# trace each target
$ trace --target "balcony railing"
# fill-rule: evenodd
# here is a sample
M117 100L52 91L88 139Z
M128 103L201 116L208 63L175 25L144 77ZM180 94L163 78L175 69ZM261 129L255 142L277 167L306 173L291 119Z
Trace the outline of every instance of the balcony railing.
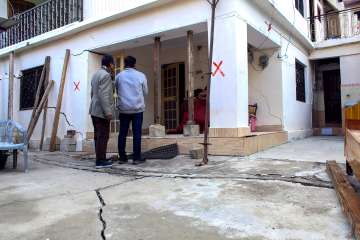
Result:
M0 48L4 48L9 46L26 40L77 21L82 21L83 17L83 0L49 0L33 8L12 17L17 23L4 32L0 34Z
M352 8L346 10L334 12L314 17L308 19L309 23L309 36L313 42L320 42L326 40L335 39L348 38L360 35L360 8Z

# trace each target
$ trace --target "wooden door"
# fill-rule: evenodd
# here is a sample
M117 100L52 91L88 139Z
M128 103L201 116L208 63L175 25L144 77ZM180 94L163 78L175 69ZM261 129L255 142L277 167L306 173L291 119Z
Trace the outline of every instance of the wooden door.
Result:
M341 85L340 70L332 70L328 71L324 71L323 74L324 93L325 109L325 120L326 124L341 124L342 120L341 101L341 91L340 87Z
M179 124L179 111L180 107L179 102L179 64L175 63L176 64L172 64L164 65L162 69L162 95L163 117L166 130L171 131L176 129Z

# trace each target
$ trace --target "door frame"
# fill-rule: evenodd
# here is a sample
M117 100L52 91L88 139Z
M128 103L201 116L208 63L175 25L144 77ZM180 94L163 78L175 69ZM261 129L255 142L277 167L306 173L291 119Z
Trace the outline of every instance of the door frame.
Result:
M176 100L176 117L177 125L178 127L182 119L180 119L181 117L181 112L180 114L181 109L181 105L183 101L180 99L181 95L180 90L181 92L180 81L181 81L180 76L180 65L184 65L184 78L185 78L185 72L186 72L185 66L185 62L172 62L174 63L162 64L161 67L161 101L162 111L161 113L163 122L162 123L165 127L165 105L164 86L164 82L165 78L164 71L166 67L172 66L176 66L176 93L177 93ZM166 131L172 131L177 129L166 129ZM186 79L185 79L183 84L185 84Z

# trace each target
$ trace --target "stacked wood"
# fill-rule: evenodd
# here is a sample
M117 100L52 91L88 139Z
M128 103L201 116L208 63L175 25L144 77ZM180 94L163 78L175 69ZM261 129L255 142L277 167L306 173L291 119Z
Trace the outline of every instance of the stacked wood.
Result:
M327 161L327 168L328 172L331 177L338 196L339 200L344 212L347 216L352 226L353 231L356 239L360 240L360 198L354 189L351 185L343 171L338 165L335 161Z
M40 146L40 150L43 150L43 145L45 134L46 125L47 115L48 99L45 103L43 115L43 121L41 133ZM49 62L46 69L45 80L44 84L45 88L49 85L49 81L50 65L50 56L49 58Z
M48 149L52 152L56 150L56 140L57 132L59 124L59 120L61 111L62 101L65 84L66 78L67 69L69 61L70 55L70 51L71 50L67 49L65 55L63 67L62 72L61 81L59 90L57 103L55 112L54 121L51 137L50 144L50 149Z
M44 66L40 77L39 82L36 93L34 105L32 113L30 122L28 128L28 139L29 141L35 128L39 117L44 106L47 101L48 96L49 92L45 95L46 91L40 100L41 95L41 91L44 86L44 82L48 82L49 73L50 69L50 58L48 55L45 59L45 61ZM48 85L48 84L45 85L46 89ZM48 91L52 90L50 88Z
M36 126L37 122L44 107L46 102L47 102L48 96L54 84L54 83L53 79L48 85L46 89L38 107L34 115L34 116L33 120L32 118L28 129L28 139L29 141L31 137Z
M31 119L33 119L36 111L38 107L40 99L41 93L42 87L43 89L46 73L48 70L50 62L50 58L48 55L45 59L44 67L43 67L41 75L39 81L35 97L35 100L33 110L32 112ZM29 127L31 123L30 121L29 125Z

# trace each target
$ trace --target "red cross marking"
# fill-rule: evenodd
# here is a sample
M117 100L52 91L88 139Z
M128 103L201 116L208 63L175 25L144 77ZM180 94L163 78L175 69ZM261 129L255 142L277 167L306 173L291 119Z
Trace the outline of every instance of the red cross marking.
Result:
M213 65L216 67L215 72L212 73L213 78L214 77L214 75L215 77L218 72L223 76L221 77L225 77L225 75L223 71L221 70L221 66L223 63L223 61L220 61L218 65L216 62L213 62Z
M76 82L73 82L74 86L75 86L74 91L77 92L75 91L80 91L80 81Z

